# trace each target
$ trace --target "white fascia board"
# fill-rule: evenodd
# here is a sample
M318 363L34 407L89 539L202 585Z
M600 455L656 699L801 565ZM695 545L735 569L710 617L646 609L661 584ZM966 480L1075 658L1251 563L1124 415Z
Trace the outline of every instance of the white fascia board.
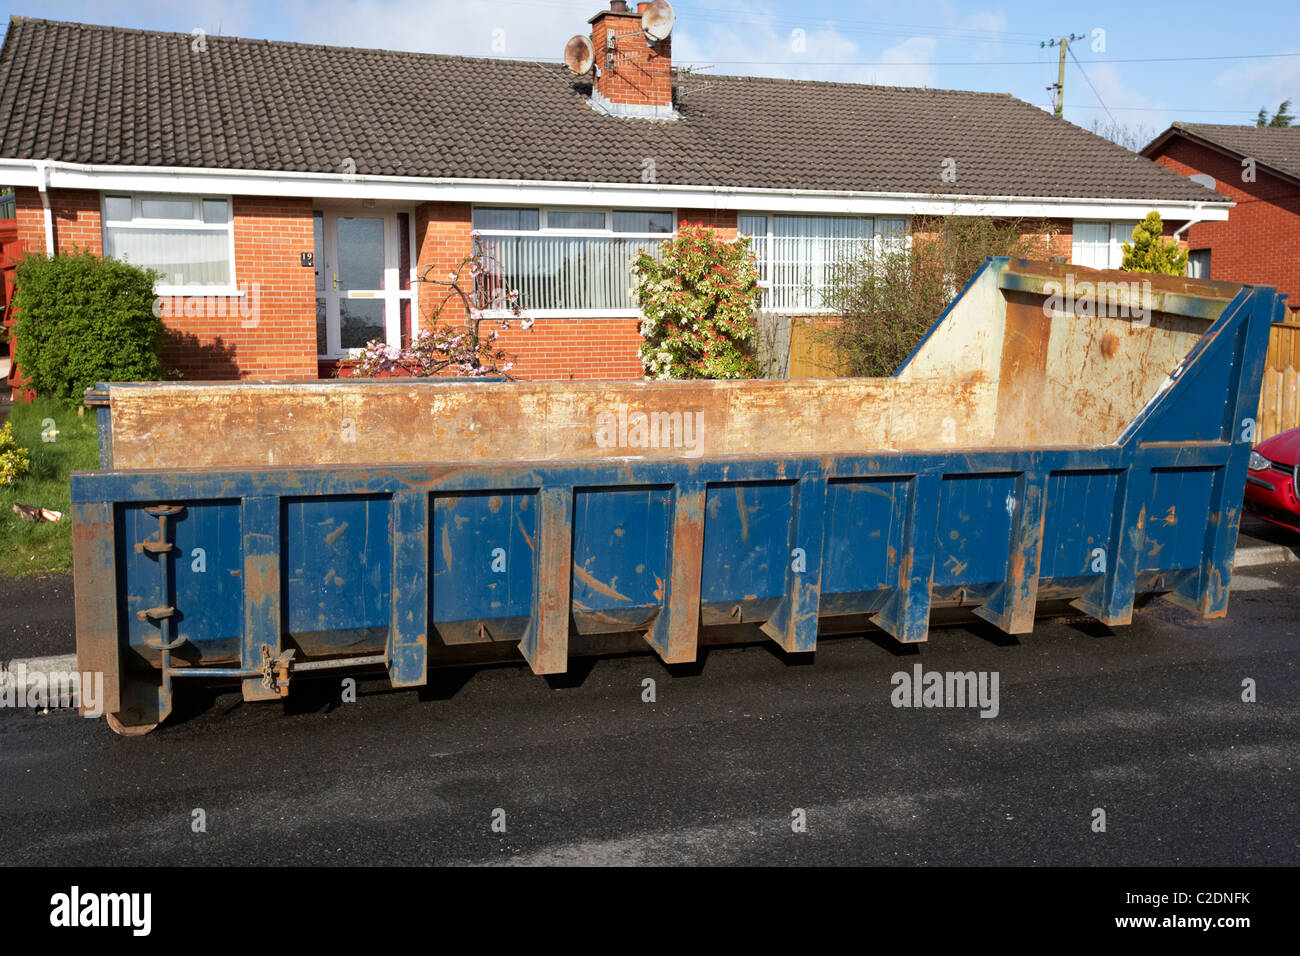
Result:
M655 184L580 183L519 180L484 180L76 164L49 162L50 189L61 189L311 198L325 200L388 200L408 202L442 201L487 204L661 208L693 208L734 211L913 216L953 214L1040 218L1099 219L1139 219L1154 209L1165 219L1182 220L1196 215L1201 221L1226 221L1233 202L1224 202L1042 197L962 196L854 191L821 191ZM36 186L40 180L36 161L0 158L0 182L18 186Z

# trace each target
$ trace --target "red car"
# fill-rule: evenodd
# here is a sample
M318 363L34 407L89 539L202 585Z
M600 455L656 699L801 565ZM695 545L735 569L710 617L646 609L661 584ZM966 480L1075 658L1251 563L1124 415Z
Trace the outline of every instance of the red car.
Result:
M1246 508L1262 519L1300 533L1300 427L1272 437L1256 445L1250 456L1245 498Z

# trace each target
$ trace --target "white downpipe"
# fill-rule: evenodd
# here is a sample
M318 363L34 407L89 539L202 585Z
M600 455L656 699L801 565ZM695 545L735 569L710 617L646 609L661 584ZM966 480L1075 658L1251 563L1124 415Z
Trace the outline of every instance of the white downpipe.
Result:
M50 181L51 160L41 160L36 162L36 167L38 175L38 188L43 208L43 217L46 255L52 257L55 253L53 215L48 192Z
M1202 207L1200 203L1197 203L1193 212L1193 218L1191 218L1181 227L1173 232L1173 238L1176 242L1180 240L1180 234L1187 230L1192 226L1203 221L1200 217Z

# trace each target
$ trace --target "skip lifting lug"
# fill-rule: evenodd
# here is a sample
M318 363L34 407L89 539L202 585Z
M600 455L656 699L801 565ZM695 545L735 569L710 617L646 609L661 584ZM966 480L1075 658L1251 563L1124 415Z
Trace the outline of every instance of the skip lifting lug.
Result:
M261 681L264 688L275 691L278 697L286 697L289 692L289 688L291 661L295 653L293 649L285 651L277 656L273 656L273 649L264 643L261 647L262 665L262 676Z
M169 518L176 517L184 510L183 506L171 505L162 505L144 508L145 513L158 519L159 525L157 539L149 539L135 544L134 548L137 553L165 554L171 552L175 546L167 540L167 522Z

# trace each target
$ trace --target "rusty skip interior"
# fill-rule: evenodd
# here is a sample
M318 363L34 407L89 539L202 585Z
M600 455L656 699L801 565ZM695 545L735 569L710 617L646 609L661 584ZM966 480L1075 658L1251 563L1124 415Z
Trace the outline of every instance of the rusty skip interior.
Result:
M396 379L289 383L168 383L109 386L113 469L141 469L707 456L854 454L895 450L1088 446L1112 444L1161 389L1242 286L1022 260L990 260L896 375L890 378L657 382L480 382Z

